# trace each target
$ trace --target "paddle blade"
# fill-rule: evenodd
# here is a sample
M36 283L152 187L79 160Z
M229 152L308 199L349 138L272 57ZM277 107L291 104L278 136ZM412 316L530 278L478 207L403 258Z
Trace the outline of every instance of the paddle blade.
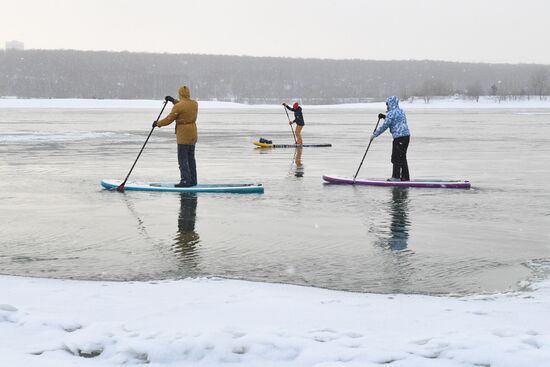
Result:
M123 183L117 187L116 191L123 193L124 193L124 187L125 183Z

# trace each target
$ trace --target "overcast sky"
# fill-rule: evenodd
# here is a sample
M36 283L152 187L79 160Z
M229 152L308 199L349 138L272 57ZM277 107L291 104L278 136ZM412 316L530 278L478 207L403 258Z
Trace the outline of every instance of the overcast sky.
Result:
M164 1L140 0L0 0L0 45L7 41L18 40L25 43L25 48L99 50L247 55L256 56L307 57L342 59L354 58L384 60L429 59L453 61L513 63L550 63L550 0L272 0L176 0Z

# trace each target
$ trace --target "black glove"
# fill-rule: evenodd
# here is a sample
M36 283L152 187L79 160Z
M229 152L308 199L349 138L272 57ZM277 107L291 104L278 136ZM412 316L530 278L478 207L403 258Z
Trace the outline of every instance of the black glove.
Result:
M158 127L157 121L154 121L152 125L153 128Z
M378 118L379 119L385 119L386 117L387 116L381 113L379 113Z
M283 102L282 105L286 107L287 104Z
M170 96L166 96L165 99L165 101L174 103L175 101L175 99L174 98Z

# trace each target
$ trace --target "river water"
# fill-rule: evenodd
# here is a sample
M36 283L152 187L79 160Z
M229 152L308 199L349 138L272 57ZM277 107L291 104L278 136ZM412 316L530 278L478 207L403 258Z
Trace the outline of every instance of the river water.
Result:
M379 111L305 107L306 126L303 131L304 143L333 143L332 148L275 149L267 150L255 149L251 141L264 137L278 143L292 143L292 135L282 108L204 109L199 112L199 142L196 149L199 183L263 183L265 194L208 194L186 195L170 193L128 192L122 194L101 189L102 178L124 178L146 138L157 111L150 109L0 109L0 272L4 274L77 279L148 280L202 276L216 276L241 279L298 284L362 292L448 294L482 293L518 289L536 274L533 264L550 259L550 161L550 113L546 110L417 110L407 112L412 135L408 156L412 179L468 179L473 187L469 190L433 189L402 189L325 185L322 174L353 175L359 165ZM175 139L171 125L155 131L129 180L175 182L178 178ZM391 137L387 133L373 142L359 176L365 178L386 178L391 175Z

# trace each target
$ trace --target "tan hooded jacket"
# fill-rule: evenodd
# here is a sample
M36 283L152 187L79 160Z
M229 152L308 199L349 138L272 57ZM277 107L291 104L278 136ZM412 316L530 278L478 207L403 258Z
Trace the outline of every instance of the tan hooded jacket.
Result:
M177 140L177 144L186 144L191 145L196 144L198 138L196 122L198 111L198 103L190 98L190 89L186 86L181 86L178 91L180 99L174 105L169 115L168 115L163 119L158 121L157 124L160 127L168 125L175 121L176 121L175 131Z

